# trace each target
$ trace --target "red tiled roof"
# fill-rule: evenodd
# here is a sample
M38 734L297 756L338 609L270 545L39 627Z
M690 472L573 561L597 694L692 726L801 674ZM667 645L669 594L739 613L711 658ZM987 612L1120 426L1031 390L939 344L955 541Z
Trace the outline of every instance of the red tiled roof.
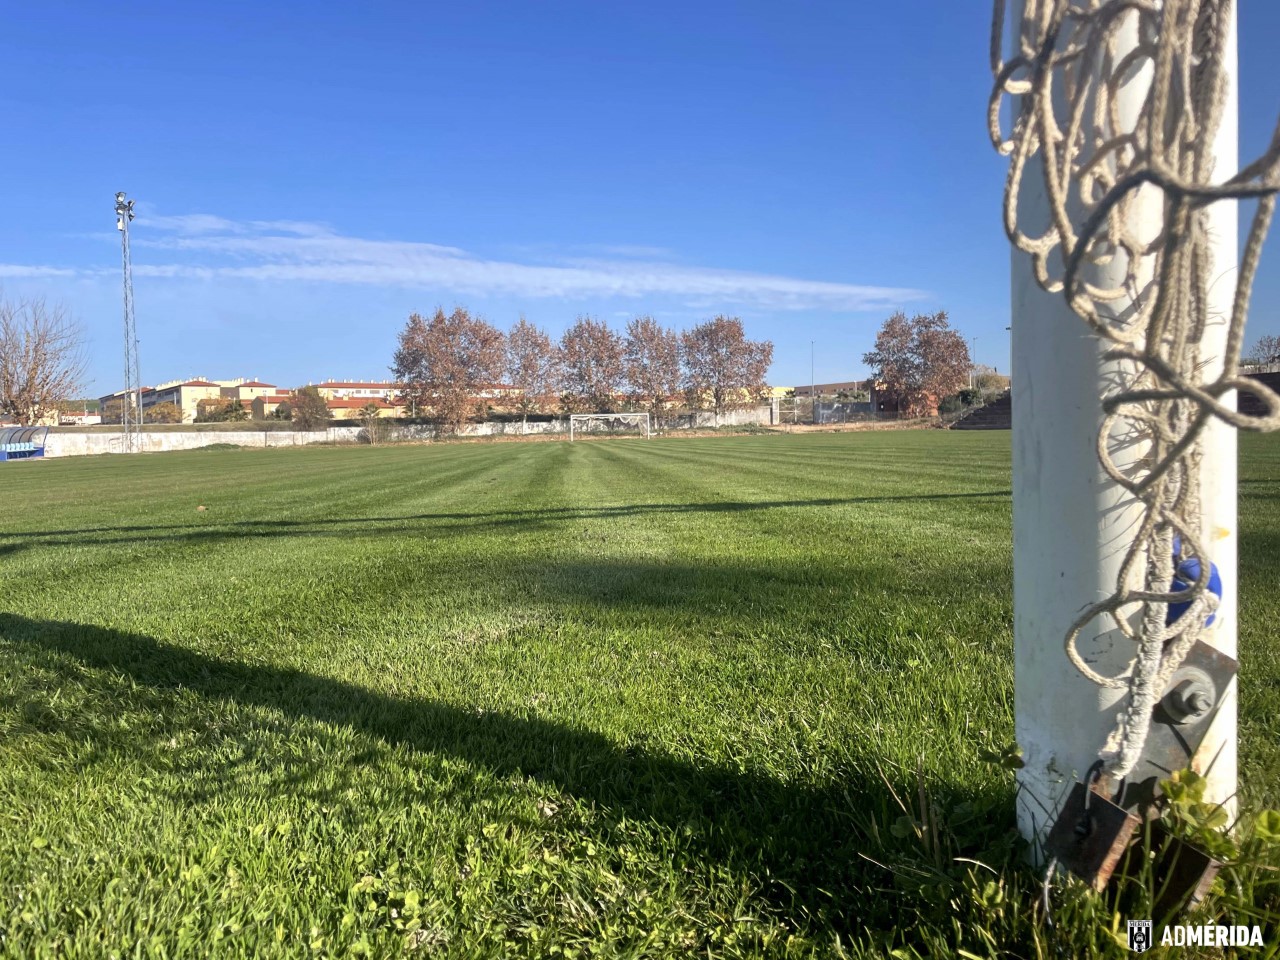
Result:
M256 381L247 381L237 385L240 387L255 387L259 388L266 387L275 388L277 385Z
M343 409L360 408L368 405L373 404L381 409L389 409L395 406L379 398L346 398L344 399L331 399L327 401L327 406L331 409Z
M267 403L280 403L285 402L291 399L291 395L277 393L275 394L270 394L260 395L260 397L254 399L261 399Z
M192 380L180 384L181 387L217 387L218 384L202 380Z

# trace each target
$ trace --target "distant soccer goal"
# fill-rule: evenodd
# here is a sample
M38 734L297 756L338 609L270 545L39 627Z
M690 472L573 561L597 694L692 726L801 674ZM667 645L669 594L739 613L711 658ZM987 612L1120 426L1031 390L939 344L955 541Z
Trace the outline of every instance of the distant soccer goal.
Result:
M629 426L634 426L645 439L649 439L651 435L651 420L649 412L642 413L619 413L571 414L569 418L569 439L572 443L578 433L607 433L612 435Z

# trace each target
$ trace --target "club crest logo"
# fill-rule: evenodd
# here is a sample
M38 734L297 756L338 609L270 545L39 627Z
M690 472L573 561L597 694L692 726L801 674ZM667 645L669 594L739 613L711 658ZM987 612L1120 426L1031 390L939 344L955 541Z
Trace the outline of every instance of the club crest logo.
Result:
M1128 943L1129 949L1137 953L1146 952L1152 945L1152 920L1128 920Z

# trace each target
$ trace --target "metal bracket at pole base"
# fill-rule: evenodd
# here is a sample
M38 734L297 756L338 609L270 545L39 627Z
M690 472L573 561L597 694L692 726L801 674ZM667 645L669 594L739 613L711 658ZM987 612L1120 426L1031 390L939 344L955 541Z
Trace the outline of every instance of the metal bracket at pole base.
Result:
M1086 882L1098 893L1104 889L1129 846L1134 832L1141 822L1139 817L1112 802L1100 792L1097 784L1087 787L1082 783L1075 783L1045 841L1045 854L1056 859L1060 865Z
M1154 858L1153 867L1153 917L1164 917L1196 907L1208 893L1223 864L1192 844L1173 836L1161 823L1153 823L1152 845Z
M1126 780L1119 802L1122 807L1147 809L1154 804L1159 781L1170 778L1174 772L1192 767L1201 746L1223 702L1225 694L1238 669L1237 661L1201 640L1197 641L1174 674L1164 695L1155 708L1141 757Z
M1106 777L1097 778L1102 762L1098 761L1086 783L1075 783L1045 841L1045 853L1100 893L1116 871L1133 873L1135 858L1125 856L1143 817L1154 817L1157 785L1177 771L1191 767L1239 667L1234 659L1198 640L1173 676L1160 702L1156 705L1142 755L1130 776L1117 787ZM1154 823L1152 852L1158 915L1198 903L1222 866L1203 851L1173 836L1158 823ZM1116 791L1114 802L1104 793Z

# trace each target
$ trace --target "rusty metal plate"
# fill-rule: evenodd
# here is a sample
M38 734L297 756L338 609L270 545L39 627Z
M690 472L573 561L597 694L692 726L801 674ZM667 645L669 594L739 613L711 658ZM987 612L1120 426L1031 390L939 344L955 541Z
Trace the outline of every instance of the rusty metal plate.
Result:
M1170 685L1170 689L1155 708L1142 757L1126 781L1120 803L1125 808L1148 807L1152 804L1159 781L1170 777L1173 772L1190 767L1223 701L1224 696L1238 669L1238 662L1202 641L1197 641L1188 653ZM1178 688L1190 685L1201 687L1207 681L1211 691L1212 706L1199 715L1189 715L1181 709Z
M1100 893L1104 889L1129 845L1140 818L1113 803L1094 789L1086 811L1086 787L1081 783L1075 783L1045 841L1045 852Z
M1158 823L1154 825L1153 842L1155 857L1153 868L1154 889L1156 898L1153 913L1153 917L1170 917L1177 911L1192 909L1200 903L1209 891L1223 864L1199 848L1171 835L1166 828Z

